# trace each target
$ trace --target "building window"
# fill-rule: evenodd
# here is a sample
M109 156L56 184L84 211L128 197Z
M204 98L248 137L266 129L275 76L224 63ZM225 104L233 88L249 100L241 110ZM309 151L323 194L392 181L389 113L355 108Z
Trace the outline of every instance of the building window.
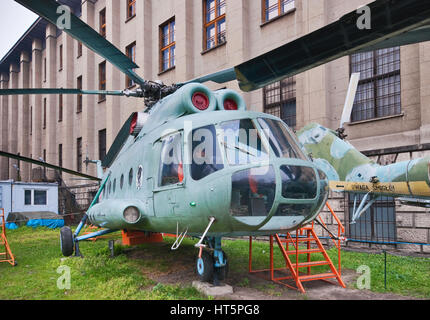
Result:
M77 99L77 113L81 113L82 111L83 96L82 94L78 94ZM79 76L77 79L77 89L82 90L82 76Z
M62 71L63 67L63 45L60 45L59 48L59 71Z
M225 18L226 9L225 0L205 0L204 3L204 50L210 49L226 42L226 16Z
M63 121L63 96L61 93L59 96L59 116L58 121L61 122Z
M361 76L353 109L351 119L352 122L365 120L401 114L401 89L400 66L400 47L393 47L395 48L383 49L369 52L354 54L350 57L352 73L360 72Z
M160 55L161 59L160 62L160 71L162 72L171 68L175 67L175 49L176 45L175 40L175 19L173 18L164 24L160 26Z
M99 90L104 91L106 90L106 61L99 64ZM99 94L99 102L102 101L104 101L106 99L106 95L104 94Z
M133 18L136 14L136 0L127 0L127 20Z
M81 57L82 55L82 47L83 49L82 45L82 42L79 42L78 40L77 54L77 58Z
M106 37L106 8L102 10L101 10L99 14L99 33L104 37Z
M347 230L348 238L352 239L370 241L396 241L396 222L395 199L388 197L380 197L375 203L358 218L355 224L347 224L349 230ZM349 197L349 221L351 221L354 207L354 197L346 195ZM363 199L364 195L357 195L357 203Z
M126 55L134 62L136 62L136 42L133 42L133 43L126 47ZM126 76L126 87L129 88L134 86L135 84L133 80Z
M47 205L47 191L45 190L34 190L34 205Z
M43 129L46 129L47 123L47 98L44 98L43 103Z
M263 17L263 22L266 22L275 18L291 11L295 9L295 0L262 0L262 5L263 11L262 9Z
M33 131L33 108L31 105L30 110L30 136L32 135Z
M80 172L82 171L82 138L78 138L77 141L77 171Z
M284 121L287 125L294 129L296 126L296 81L295 77L289 77L279 82L266 86L263 90L264 112L278 117Z
M63 145L61 144L59 144L58 151L58 163L59 167L62 167L63 165Z
M44 82L48 81L47 80L47 60L48 59L44 58L44 72L43 70L44 74L43 72Z
M102 130L100 130L98 134L99 144L99 160L103 161L106 155L106 129Z

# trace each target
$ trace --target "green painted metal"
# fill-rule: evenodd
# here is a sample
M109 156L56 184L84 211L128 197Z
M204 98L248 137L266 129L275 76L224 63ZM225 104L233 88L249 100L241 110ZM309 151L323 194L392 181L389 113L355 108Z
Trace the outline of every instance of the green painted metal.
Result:
M75 94L98 95L104 95L121 96L125 95L123 91L116 91L94 90L85 90L75 89L53 88L40 88L34 89L28 88L30 89L0 89L0 95L10 95L43 94Z
M330 181L336 181L355 182L365 184L374 181L381 183L389 183L404 182L405 186L400 193L389 189L390 183L387 188L376 188L372 191L374 194L394 196L407 196L421 198L426 198L430 197L430 188L429 171L430 157L425 157L407 161L403 161L388 165L383 166L379 165L361 153L349 143L339 138L336 132L326 128L318 124L309 124L297 133L299 139L305 151L313 157L315 165L325 173ZM361 193L366 193L370 191L366 188L358 189L354 192Z
M318 174L316 166L303 155L301 158L280 158L275 155L265 134L259 126L257 119L263 118L281 121L276 117L257 112L251 112L244 109L237 111L223 111L219 97L232 97L229 92L214 93L201 84L189 84L183 86L175 93L157 103L152 109L140 133L135 137L127 133L131 118L123 125L121 143L117 144L114 160L106 170L110 177L100 202L89 209L88 216L91 223L107 229L121 229L171 233L182 232L188 229L188 235L199 236L204 232L211 217L216 218L207 235L212 236L240 236L276 233L295 229L303 224L313 220L318 214L328 194L327 181ZM223 168L199 180L194 180L191 175L192 165L190 160L192 143L191 130L213 125L219 130L221 124L237 119L251 119L255 126L269 155L269 159L236 165L230 165L226 157L225 151L222 151ZM264 168L269 165L273 170L273 204L263 216L254 216L245 212L243 216L238 216L232 213L232 176L239 172ZM183 157L183 180L171 185L163 186L159 184L161 172L161 151L163 143L170 135L181 132L181 145ZM311 199L287 199L282 196L282 166L309 167L315 183L315 197ZM277 209L280 204L289 204L305 208L299 215L278 215ZM210 104L206 110L200 110L193 105L192 98L195 93L205 93ZM123 213L130 205L139 209L140 217L136 223L128 223L124 218ZM298 148L298 142L290 130L286 129L293 144ZM271 179L263 170L262 176ZM258 204L258 199L250 201Z
M17 155L2 151L0 151L0 156L2 156L20 161L22 161L34 164L39 166L48 168L56 170L66 173L81 177L86 179L100 181L100 179L96 177L84 174L84 173L79 172L71 170L44 162L36 160L26 157Z

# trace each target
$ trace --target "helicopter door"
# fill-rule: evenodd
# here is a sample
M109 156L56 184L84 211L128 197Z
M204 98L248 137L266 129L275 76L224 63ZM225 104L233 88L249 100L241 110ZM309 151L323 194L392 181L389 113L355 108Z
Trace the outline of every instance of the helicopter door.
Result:
M162 139L156 149L161 151L160 152L158 171L158 181L155 181L156 186L154 186L154 211L156 216L176 216L181 215L184 209L183 206L184 192L183 152L183 144L182 133L179 132Z

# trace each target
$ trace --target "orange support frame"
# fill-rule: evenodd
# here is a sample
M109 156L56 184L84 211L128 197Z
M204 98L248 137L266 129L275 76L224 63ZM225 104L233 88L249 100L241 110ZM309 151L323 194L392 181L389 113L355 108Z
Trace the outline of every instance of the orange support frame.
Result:
M338 270L334 265L315 232L313 223L309 226L296 230L295 236L288 232L283 240L278 234L270 235L270 265L269 269L259 270L253 270L252 265L252 237L249 238L249 273L257 274L263 272L270 272L270 280L277 283L299 291L305 293L303 282L309 281L320 280L331 282L326 279L336 278L340 286L346 287L341 277L341 245L342 235L345 229L342 224L328 203L326 205L338 224L338 240L333 240L338 250ZM275 239L286 263L286 267L274 269L274 239ZM330 268L331 272L319 274L311 274L311 267L319 266L326 265ZM320 261L312 261L311 256L312 253L321 253L325 259ZM290 275L281 277L275 277L275 271L289 271ZM306 262L299 262L299 255L306 255ZM284 280L294 280L296 287L287 284ZM306 249L299 248L299 243L306 243ZM320 216L319 219L324 226L326 226ZM295 259L291 259L289 255L295 255ZM299 270L305 268L307 272L302 272ZM313 249L311 244L315 244ZM292 246L290 249L290 243Z
M13 266L16 266L17 264L11 250L7 240L6 233L6 226L4 213L4 209L0 209L1 229L1 236L0 245L4 246L5 248L5 252L0 252L0 262L7 262Z

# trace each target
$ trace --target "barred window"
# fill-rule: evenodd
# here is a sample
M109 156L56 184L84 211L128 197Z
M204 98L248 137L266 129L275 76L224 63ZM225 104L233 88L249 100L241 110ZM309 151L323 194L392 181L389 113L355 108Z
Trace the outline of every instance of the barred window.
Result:
M353 109L351 120L352 122L377 118L400 114L401 112L401 91L400 68L400 47L385 49L351 55L351 73L360 72L361 76Z
M351 239L369 241L397 241L396 233L397 235L396 226L396 211L394 198L384 196L379 199L357 219L356 224L348 224L347 237ZM349 220L351 222L354 205L354 197L346 195L349 206ZM364 197L364 195L357 194L357 206Z
M266 22L288 12L292 11L295 7L295 0L262 0L263 16L263 22Z
M175 18L173 18L164 24L160 26L160 72L167 70L175 66L175 48L176 50L175 33L176 28L175 25Z
M226 5L225 0L205 0L204 3L204 50L210 49L226 42Z
M295 77L289 77L279 82L266 86L263 90L264 112L278 117L282 119L286 124L292 128L296 128L296 81Z

